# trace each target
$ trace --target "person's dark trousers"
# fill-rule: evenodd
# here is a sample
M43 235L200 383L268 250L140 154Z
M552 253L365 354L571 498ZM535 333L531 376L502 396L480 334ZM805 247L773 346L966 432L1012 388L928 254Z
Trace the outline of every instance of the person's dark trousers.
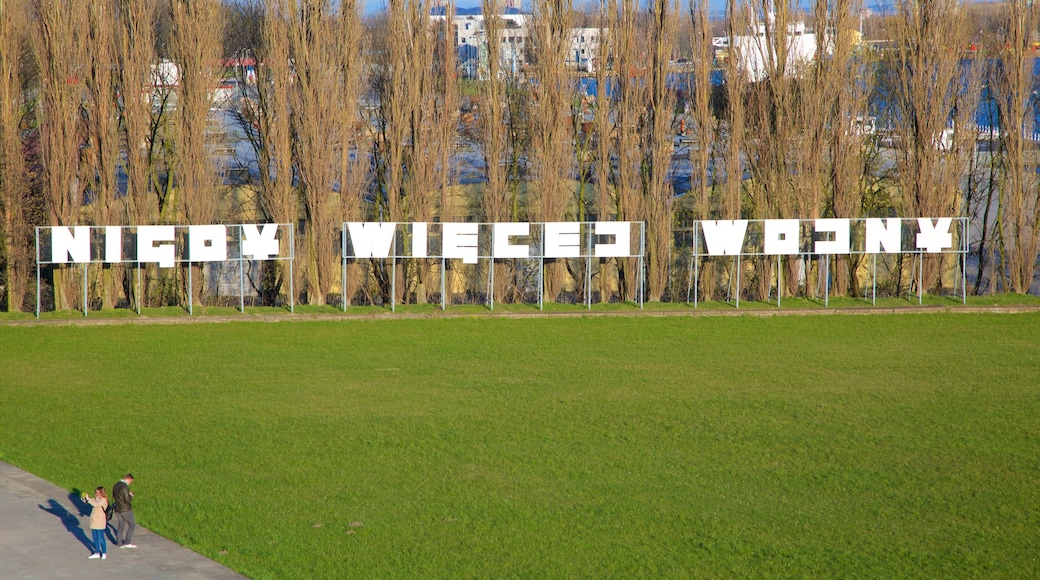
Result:
M131 543L131 539L136 526L135 518L132 510L124 512L115 512L114 517L116 521L116 526L115 545L125 545Z

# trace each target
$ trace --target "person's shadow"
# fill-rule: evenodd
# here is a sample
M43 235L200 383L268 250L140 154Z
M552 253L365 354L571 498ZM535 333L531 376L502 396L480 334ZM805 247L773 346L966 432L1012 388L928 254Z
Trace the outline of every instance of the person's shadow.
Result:
M89 515L91 506L82 500L80 490L74 488L69 495L69 500L78 512L78 514L71 513L62 503L55 499L48 499L47 505L38 505L39 508L59 518L67 530L89 550L94 550L92 539L88 537L81 524L78 515Z

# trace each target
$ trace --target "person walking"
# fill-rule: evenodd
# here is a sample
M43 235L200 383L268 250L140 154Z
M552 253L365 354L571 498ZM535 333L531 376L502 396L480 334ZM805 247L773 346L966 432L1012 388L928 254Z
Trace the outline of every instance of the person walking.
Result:
M103 486L96 488L94 498L84 493L82 499L93 507L90 516L90 525L94 547L94 550L88 559L107 559L107 550L105 534L107 527L107 523L106 510L109 504L105 489Z
M115 544L122 548L137 548L135 544L131 543L132 536L136 526L135 518L132 509L133 492L129 490L129 485L135 480L132 474L128 473L113 486L112 497L114 504L114 517L116 524Z

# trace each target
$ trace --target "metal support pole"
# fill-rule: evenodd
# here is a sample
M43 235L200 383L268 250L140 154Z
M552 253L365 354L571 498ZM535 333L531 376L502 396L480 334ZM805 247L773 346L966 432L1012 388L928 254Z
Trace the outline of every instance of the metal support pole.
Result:
M539 256L539 287L538 298L539 310L544 310L544 256ZM544 245L543 247L543 254L544 252Z
M592 292L591 287L592 249L593 230L590 224L588 231L588 240L586 261L586 265L585 288L587 309L591 311L591 296Z
M919 264L918 287L918 293L919 305L923 304L923 253L919 252Z
M289 262L290 270L289 282L290 290L289 294L290 304L290 312L294 313L295 298L294 285L294 273L295 251L295 239L294 228L292 224L290 224L289 245L290 243L290 258Z
M647 282L646 259L644 258L647 254L647 225L646 221L640 221L640 310L643 310L643 302L647 295L645 295Z
M396 244L396 234L393 239L393 244L392 248L393 254L392 260L391 281L391 311L395 313L396 293L396 259L397 255Z
M137 313L140 317L141 313L142 293L142 283L141 266L139 261L136 265L137 275L137 300L136 298Z
M191 262L190 259L187 263L188 275L188 293L189 315L193 315L193 286L192 273Z
M872 306L876 306L876 291L877 257L876 252L873 256L872 283Z
M694 308L696 309L698 305L699 291L699 277L698 238L695 226L694 233L694 251L693 255L694 265L694 287L693 291L694 299Z
M494 275L494 258L493 256L489 258L489 285L488 294L489 308L492 312L494 309L494 282L495 284ZM493 242L491 247L494 247Z
M824 277L825 300L825 307L829 307L829 268L830 264L829 259L829 255L823 255L824 262L825 278Z
M966 304L966 253L961 253L961 263L962 285L962 304Z
M778 309L781 307L782 277L781 259L778 255L777 260L777 297Z
M40 319L41 284L40 261L39 227L35 229L36 242L36 314L36 318Z
M244 314L244 260L240 250L239 260L240 270L240 312ZM241 234L240 236L240 248L241 246Z
M541 226L541 233L539 245L539 274L538 297L539 311L544 310L544 265L545 243L545 225L544 222Z
M346 281L347 279L347 264L346 241L346 227L344 224L341 228L341 284L342 306L343 313L347 311Z
M742 257L739 253L737 256L736 285L735 288L736 304L735 308L739 309L740 297L740 289L741 267Z
M83 264L83 314L85 318L88 316L88 274L89 262Z
M442 313L446 308L446 281L446 261L443 256L441 259L441 278L440 282L441 288L441 305Z

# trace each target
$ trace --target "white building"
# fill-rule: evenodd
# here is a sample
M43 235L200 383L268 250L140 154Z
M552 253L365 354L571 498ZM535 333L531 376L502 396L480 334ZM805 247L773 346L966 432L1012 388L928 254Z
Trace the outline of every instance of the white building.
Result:
M530 43L530 31L531 15L514 8L508 7L499 16L499 56L502 69L518 72L520 67L527 64L527 53ZM465 67L467 58L486 58L486 41L485 16L477 10L458 9L452 18L455 30L455 46L459 50L461 65ZM599 45L600 28L573 28L571 32L570 44L566 59L568 65L592 72ZM446 17L442 9L435 8L430 17L433 22L443 22Z
M726 57L738 59L741 70L747 74L747 78L752 82L760 82L769 76L769 62L775 62L776 56L775 50L766 39L766 25L754 22L750 28L755 32L751 35L713 38L713 44L717 52L724 53ZM786 38L787 56L784 70L789 77L798 76L803 67L815 59L819 50L816 33L806 29L804 21L787 24ZM770 21L774 19L773 14L768 14Z
M571 28L570 48L565 62L569 65L591 73L594 69L600 45L600 34L605 32L601 28Z

